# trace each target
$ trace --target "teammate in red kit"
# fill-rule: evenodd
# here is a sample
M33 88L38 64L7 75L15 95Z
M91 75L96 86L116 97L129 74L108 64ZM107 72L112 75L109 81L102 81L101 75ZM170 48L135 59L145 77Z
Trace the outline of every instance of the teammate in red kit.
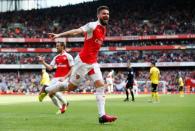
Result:
M53 39L58 38L64 36L73 36L77 35L84 34L85 38L84 42L84 46L79 54L75 59L75 64L74 64L69 83L68 83L64 86L64 90L72 91L73 90L77 88L83 77L87 75L94 81L94 84L96 88L96 94L95 92L98 107L99 117L99 123L104 123L116 121L117 117L108 115L105 112L105 86L101 71L100 70L99 64L97 63L97 59L98 53L103 42L105 38L106 32L106 26L108 25L109 17L109 8L106 6L99 6L97 10L97 16L98 20L94 22L90 22L83 26L79 28L67 31L59 34L49 33L49 36ZM51 92L56 93L56 89Z
M71 70L72 67L74 63L73 61L73 57L65 51L65 44L63 43L57 43L56 45L57 51L59 54L53 58L52 62L49 64L47 64L44 60L44 58L40 57L39 58L40 62L49 70L51 70L55 68L56 65L56 71L54 77L51 81L51 82L48 87L46 87L44 92L42 91L39 96L39 101L42 101L47 94L48 92L52 101L59 109L60 110L56 113L59 114L61 114L65 112L67 108L68 104L67 100L64 98L63 97L62 93L58 91L64 90L62 89L61 89L64 85L65 84L68 82L68 78L70 74ZM55 90L59 92L53 93L50 92Z

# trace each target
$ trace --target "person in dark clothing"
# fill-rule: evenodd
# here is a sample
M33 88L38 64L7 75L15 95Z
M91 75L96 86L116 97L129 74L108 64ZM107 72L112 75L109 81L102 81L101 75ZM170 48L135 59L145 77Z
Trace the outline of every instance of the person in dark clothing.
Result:
M126 101L124 102L129 101L129 93L131 93L133 103L135 101L133 89L134 79L134 72L132 66L131 68L131 63L128 62L128 76L126 82L127 82L125 90L126 92L126 99L123 101Z

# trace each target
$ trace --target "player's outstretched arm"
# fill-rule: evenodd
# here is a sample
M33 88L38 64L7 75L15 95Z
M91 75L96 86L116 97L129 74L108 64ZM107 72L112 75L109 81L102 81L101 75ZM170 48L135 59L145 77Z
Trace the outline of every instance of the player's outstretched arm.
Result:
M78 29L74 29L61 33L57 34L53 33L48 33L49 37L49 38L54 39L64 36L74 36L78 35L83 34L83 30L80 28L76 28Z

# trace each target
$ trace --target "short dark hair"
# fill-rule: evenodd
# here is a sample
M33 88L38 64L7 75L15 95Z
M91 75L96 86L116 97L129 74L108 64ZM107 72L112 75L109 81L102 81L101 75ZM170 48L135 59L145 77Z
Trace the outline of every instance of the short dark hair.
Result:
M109 12L109 7L107 6L99 6L97 9L97 14L99 14L101 10L108 10Z
M157 62L153 61L150 63L155 66L157 64L155 63Z
M64 49L66 48L66 42L56 42L58 43L65 48Z

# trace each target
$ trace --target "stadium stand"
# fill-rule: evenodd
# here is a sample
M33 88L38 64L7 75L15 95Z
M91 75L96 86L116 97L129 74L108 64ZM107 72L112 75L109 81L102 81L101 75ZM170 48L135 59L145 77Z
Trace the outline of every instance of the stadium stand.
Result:
M139 81L145 81L147 76L146 75L149 69L149 63L153 60L157 61L157 65L162 69L161 76L162 74L161 80L166 81L167 85L167 89L176 90L176 81L175 74L181 72L183 78L193 80L190 74L195 70L195 45L195 11L193 7L192 1L165 0L161 1L149 0L151 2L146 2L142 0L129 2L128 0L119 1L115 0L104 0L100 2L100 1L89 2L81 4L62 7L57 7L45 9L25 11L0 13L0 78L1 91L4 92L8 91L9 92L25 93L38 92L40 88L39 82L40 78L40 74L42 67L39 63L37 57L40 55L45 57L48 64L56 54L55 41L48 39L47 32L53 32L58 33L69 29L79 27L88 21L95 20L93 16L96 11L96 7L101 4L108 5L111 9L111 18L108 29L106 40L99 55L99 61L106 77L106 72L112 68L116 70L115 79L115 89L117 92L119 86L124 80L126 76L125 74L126 62L130 59L136 69L137 74L136 79ZM64 38L56 40L67 42L67 51L70 52L75 57L77 53L81 48L83 44L83 37L77 37L75 38ZM85 80L77 91L80 92L84 90L88 92L93 92L92 84L89 80ZM134 4L141 6L135 8ZM143 91L143 86L139 89ZM185 4L185 8L181 5ZM86 9L86 12L81 11Z
M108 36L117 36L140 35L151 35L174 34L190 34L195 33L194 11L195 12L192 1L188 1L166 0L160 1L151 0L147 3L143 0L138 0L140 1L133 0L130 2L127 0L120 1L114 0L104 0L102 1L96 1L92 3L86 3L77 5L73 5L62 7L58 7L46 9L27 11L14 12L0 13L0 33L1 31L0 37L5 37L16 38L20 37L29 38L43 38L48 37L46 33L51 32L56 32L56 33L73 28L78 27L84 24L88 21L95 20L94 15L96 11L96 7L101 4L109 5L111 12L111 18L109 27ZM135 6L133 5L139 5L139 7ZM85 12L81 11L85 9Z
M152 62L150 61L155 60L158 62L191 62L195 61L195 52L191 50L184 50L186 51L180 50L171 50L167 51L124 51L112 52L114 51L101 52L99 55L99 63L124 63L130 59L132 63L133 62ZM50 63L53 58L56 54L56 53L11 53L0 53L0 64L39 64L38 57L40 55L45 57L47 63ZM72 56L76 56L76 53L72 53L71 52Z

